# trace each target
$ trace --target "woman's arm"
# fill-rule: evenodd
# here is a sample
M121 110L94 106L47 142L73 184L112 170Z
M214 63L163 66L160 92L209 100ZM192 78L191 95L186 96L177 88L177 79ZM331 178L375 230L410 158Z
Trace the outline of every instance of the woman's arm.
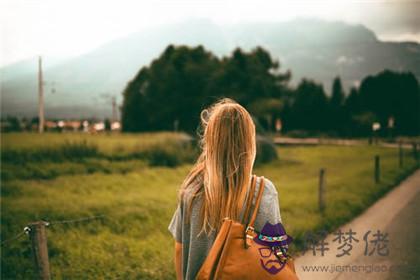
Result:
M182 243L175 241L175 260L174 258L176 274L177 280L182 280Z

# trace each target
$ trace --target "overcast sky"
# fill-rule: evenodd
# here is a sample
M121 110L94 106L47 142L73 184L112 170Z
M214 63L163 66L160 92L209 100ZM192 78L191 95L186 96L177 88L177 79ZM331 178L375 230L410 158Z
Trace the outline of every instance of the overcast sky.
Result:
M243 22L268 21L272 22L289 20L298 17L309 17L330 20L341 20L352 23L361 23L374 30L380 39L397 41L408 40L420 42L420 0L275 0L271 1L259 0L207 0L168 0L164 1L118 0L114 1L92 0L0 0L0 66L2 66L37 55L64 57L81 54L112 40L151 26L183 21L193 18L207 18L219 24L229 24Z

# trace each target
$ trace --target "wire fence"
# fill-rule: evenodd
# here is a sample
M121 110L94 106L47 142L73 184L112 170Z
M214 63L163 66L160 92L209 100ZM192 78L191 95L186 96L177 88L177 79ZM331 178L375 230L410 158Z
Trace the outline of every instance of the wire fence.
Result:
M31 242L32 249L37 276L36 278L45 280L51 278L49 269L48 250L46 231L46 228L60 225L80 223L84 223L106 218L108 217L102 214L98 215L64 220L41 220L26 224L22 230L12 237L5 240L1 241L1 247L5 247L22 238L27 235ZM327 190L326 185L326 169L321 167L319 174L318 200L319 210L322 214L327 204L326 194ZM375 183L380 183L380 159L378 154L374 158L374 179ZM403 167L404 163L403 159L405 156L401 143L399 146L399 168ZM417 144L413 146L413 151L412 153L417 166L419 165L419 152L418 152Z
M1 247L3 247L14 241L19 239L25 235L26 234L28 234L27 230L30 228L26 227L22 231L13 237L2 241L1 243Z
M43 220L39 222L43 222L45 226L52 226L62 224L69 224L83 222L89 222L89 221L101 219L107 217L104 215L98 215L94 216L86 217L81 218L65 220L59 220L47 221ZM24 236L30 234L31 230L31 227L29 222L23 229L23 230L14 236L5 240L4 239L1 243L1 247L2 247L6 246L14 241L18 240Z
M48 225L65 224L75 223L82 222L87 222L93 220L101 219L107 217L104 215L99 215L95 216L87 217L82 218L74 219L67 220L53 221L48 222Z
M49 263L46 229L48 227L56 225L72 224L76 223L87 222L100 219L105 218L105 215L97 215L95 216L85 217L74 219L62 220L48 221L42 220L34 222L29 223L24 227L22 231L16 234L16 235L1 242L1 246L2 248L18 240L24 236L28 235L31 242L32 251L36 274L36 279L48 280L52 278L51 277Z

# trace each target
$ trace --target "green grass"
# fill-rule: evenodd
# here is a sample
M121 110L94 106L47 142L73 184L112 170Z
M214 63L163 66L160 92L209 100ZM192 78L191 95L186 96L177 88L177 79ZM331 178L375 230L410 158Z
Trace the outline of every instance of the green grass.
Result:
M1 200L2 213L1 222L1 235L3 241L20 232L28 222L42 219L50 221L77 218L102 214L105 218L83 223L51 225L48 229L48 242L51 268L53 279L174 279L173 258L173 240L167 228L176 206L176 195L177 189L187 174L191 165L185 164L174 168L150 166L139 160L112 162L95 158L82 162L55 162L27 163L41 172L55 172L53 176L42 179L32 179L31 174L21 177L17 165L8 165L9 171L14 177L2 181ZM280 159L257 168L254 173L270 179L278 190L282 218L287 230L296 240L296 245L301 246L301 237L305 232L323 229L331 230L358 214L414 169L414 162L408 152L402 169L398 167L398 150L365 146L358 147L319 146L315 147L282 147L278 150ZM3 247L1 253L2 279L31 279L34 275L29 241L26 236ZM151 134L141 135L85 136L74 134L63 134L67 137L86 137L88 141L94 141L101 151L114 151L113 145L124 146L127 152L139 142L151 144L166 136ZM45 145L44 136L11 134L4 137L3 142L7 148L26 149ZM323 216L317 209L318 172L321 167L326 168L327 188L327 206ZM382 181L377 186L373 181L373 158L375 154L381 155ZM58 134L44 135L54 145L62 143ZM87 168L93 168L94 172L88 172Z
M313 231L331 230L348 221L358 214L375 201L414 169L415 163L408 151L404 167L400 169L398 165L398 150L367 146L359 147L331 146L280 148L281 161L261 168L256 171L263 174L272 180L278 189L282 218L292 235L297 238L297 244L302 247L302 237L306 232ZM317 196L319 173L321 167L326 169L326 208L323 216L318 210L318 196ZM381 184L374 184L373 179L373 159L376 154L381 156Z
M81 134L69 134L47 133L41 137L37 134L31 133L20 133L2 134L2 151L1 155L2 165L1 175L3 180L20 179L48 179L55 178L60 175L93 173L98 172L111 173L116 170L125 173L134 169L131 164L134 160L141 161L151 166L167 166L172 167L187 163L192 163L197 156L198 151L188 135L181 133L162 132L153 134L149 133L137 134L114 134L110 135L104 134L97 135Z
M183 140L187 138L187 135L181 133L165 132L161 132L157 133L122 134L114 134L110 135L106 134L97 134L95 135L83 133L46 133L39 137L39 135L35 133L5 133L1 135L2 145L2 150L16 149L23 150L46 147L51 147L69 142L81 142L85 141L89 144L93 144L98 146L100 152L106 154L116 154L121 155L148 149L149 147L158 143L166 143L174 140L175 139Z

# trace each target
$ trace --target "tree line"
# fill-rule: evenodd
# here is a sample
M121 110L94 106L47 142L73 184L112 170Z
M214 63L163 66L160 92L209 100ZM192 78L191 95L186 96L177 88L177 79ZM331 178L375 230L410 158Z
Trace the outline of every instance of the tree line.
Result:
M143 67L127 85L123 93L122 116L122 130L128 132L167 130L177 129L193 133L199 125L199 112L220 97L231 97L249 110L259 125L270 131L274 131L277 121L281 120L282 132L303 131L307 133L325 133L338 136L358 136L369 135L375 122L381 125L380 133L385 134L392 133L400 135L418 135L420 131L420 93L418 81L412 73L386 70L373 76L368 76L362 80L359 87L352 87L347 95L338 76L334 79L330 96L327 95L322 84L310 79L303 79L295 86L290 85L292 72L281 70L279 61L273 59L269 52L260 47L247 52L239 48L235 49L231 55L219 58L201 46L194 47L169 45L159 57L148 66Z

